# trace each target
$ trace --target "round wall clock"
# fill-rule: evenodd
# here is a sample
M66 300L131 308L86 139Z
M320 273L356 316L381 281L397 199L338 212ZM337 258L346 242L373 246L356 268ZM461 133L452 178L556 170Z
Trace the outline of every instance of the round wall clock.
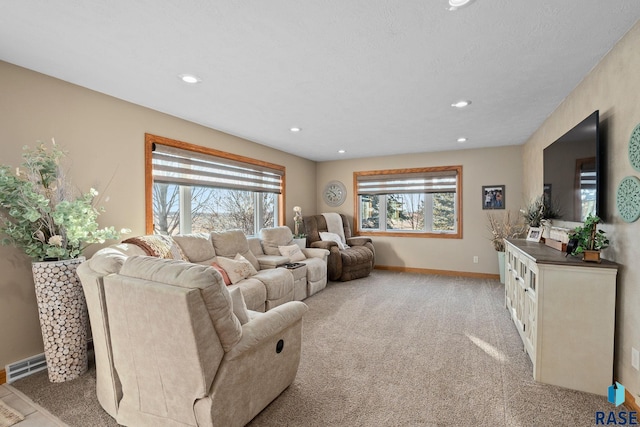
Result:
M631 134L629 142L628 153L629 159L632 166L636 171L640 171L640 123L634 129Z
M640 216L640 180L634 176L628 176L623 178L618 187L616 195L616 204L621 217L625 221L629 223L636 221Z
M323 194L323 198L325 203L330 206L334 207L342 205L346 198L347 193L345 185L339 181L330 181L325 187Z

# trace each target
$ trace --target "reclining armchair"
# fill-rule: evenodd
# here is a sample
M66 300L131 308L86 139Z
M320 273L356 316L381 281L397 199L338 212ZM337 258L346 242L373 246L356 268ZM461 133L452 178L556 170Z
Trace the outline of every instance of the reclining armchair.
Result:
M214 268L180 261L141 256L126 256L107 247L79 267L78 271L87 299L96 353L98 399L103 407L119 424L141 426L179 425L202 426L244 426L293 382L299 366L303 315L308 310L304 303L296 301L287 302L264 313L248 311L238 288L228 291L220 274Z
M349 248L345 249L340 249L339 243L334 241L322 240L320 233L330 232L326 215L305 216L303 220L307 237L307 246L311 248L319 248L329 250L327 265L328 280L339 281L347 281L368 276L373 268L375 259L375 250L371 239L367 237L352 237L350 226L345 215L340 214L345 241Z

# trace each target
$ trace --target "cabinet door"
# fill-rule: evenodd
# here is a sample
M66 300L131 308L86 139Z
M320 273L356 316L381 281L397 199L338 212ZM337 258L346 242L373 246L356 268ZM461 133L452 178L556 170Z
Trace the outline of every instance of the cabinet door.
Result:
M528 266L528 273L525 281L526 287L525 306L524 344L531 359L535 364L537 327L537 317L538 313L537 300L537 295L538 268L535 263L531 261Z
M514 321L520 333L523 333L525 328L526 314L525 308L526 306L526 288L527 290L526 279L529 270L527 258L519 254L516 258L516 271L514 295Z
M513 250L507 245L506 247L505 260L505 306L510 314L514 306L514 289L516 281L516 271L514 267L514 261L515 255Z

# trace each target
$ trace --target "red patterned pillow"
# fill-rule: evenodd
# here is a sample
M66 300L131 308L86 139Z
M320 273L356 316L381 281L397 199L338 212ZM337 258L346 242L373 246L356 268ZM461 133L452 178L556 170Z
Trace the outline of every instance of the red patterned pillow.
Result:
M214 262L213 261L212 266L214 268L221 274L225 284L226 285L228 286L232 284L232 283L227 273L218 263Z

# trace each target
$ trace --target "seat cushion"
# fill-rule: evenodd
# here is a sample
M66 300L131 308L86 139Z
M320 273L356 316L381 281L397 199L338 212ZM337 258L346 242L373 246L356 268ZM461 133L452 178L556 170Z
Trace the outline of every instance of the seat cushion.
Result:
M342 273L338 280L347 281L368 276L373 267L373 253L369 248L361 246L355 246L348 249L340 251L342 262Z
M238 282L237 284L228 286L228 289L231 290L236 287L240 289L243 295L246 305L249 310L260 312L264 312L266 308L265 303L267 299L267 294L265 286L260 280L251 277Z
M293 276L287 269L278 268L274 269L268 269L259 271L256 275L252 276L252 278L260 280L265 286L267 294L267 300L279 300L285 298L285 299L290 297L289 301L293 300L293 283L294 281Z
M307 269L307 280L310 282L317 282L322 280L326 278L327 274L327 265L325 261L319 258L308 258L300 262L306 265Z

